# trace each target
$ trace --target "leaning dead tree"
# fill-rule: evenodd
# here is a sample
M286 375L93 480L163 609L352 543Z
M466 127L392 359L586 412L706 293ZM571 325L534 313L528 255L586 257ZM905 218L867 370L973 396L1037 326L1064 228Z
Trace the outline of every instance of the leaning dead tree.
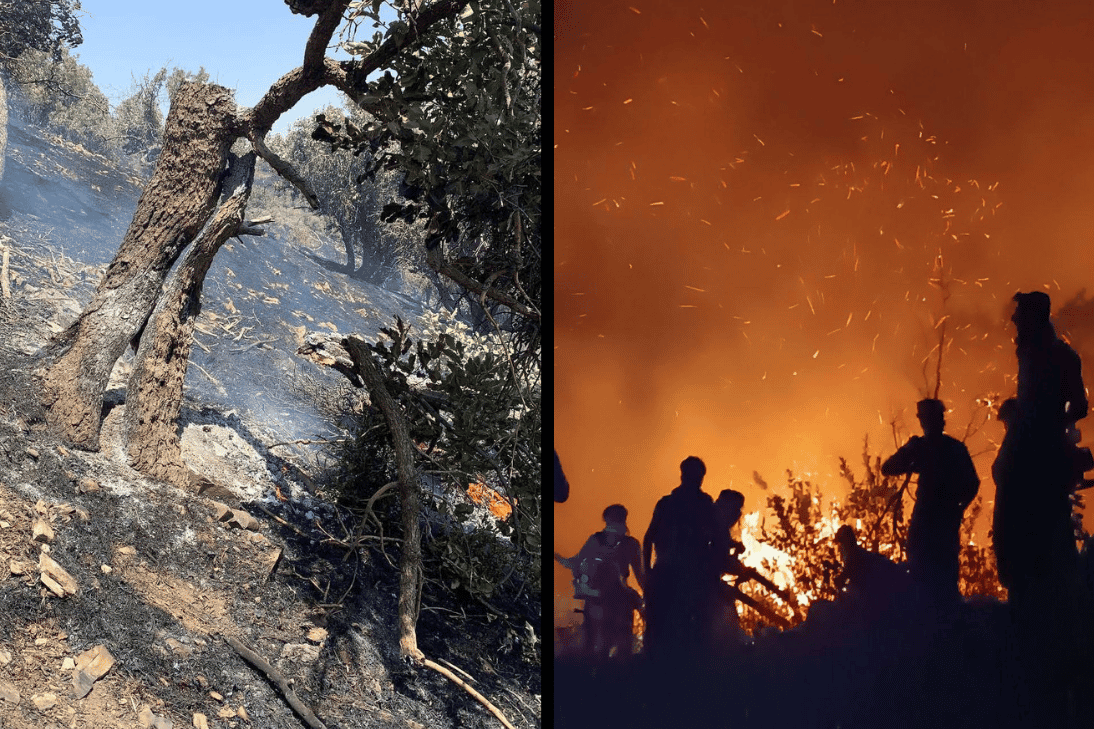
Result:
M285 0L293 12L317 18L305 48L302 65L281 77L252 109L238 109L229 90L209 83L187 83L175 94L166 122L162 152L118 251L80 317L47 346L40 371L40 394L50 425L72 446L98 451L105 387L116 362L131 343L138 352L128 388L125 427L126 448L133 465L147 475L186 487L193 479L181 458L176 426L191 342L205 276L217 251L230 236L262 233L244 219L257 155L318 206L317 198L299 174L266 146L265 138L277 119L307 94L322 86L336 86L389 130L399 128L406 100L390 82L380 93L365 79L376 70L413 62L425 45L444 46L444 38L471 39L464 0L436 0L428 5L406 4L382 41L356 45L357 59L337 62L325 55L335 32L346 19L354 29L363 17L377 19L378 3L353 3L349 0ZM412 445L404 427L397 437L402 508L408 525L402 558L400 598L401 652L405 658L420 661L410 608L418 603L421 567L417 531L417 481L412 469L405 468ZM504 295L493 280L473 285L478 295ZM506 0L491 12L516 15L515 32L521 32L520 13ZM237 158L229 152L238 140L248 140L252 152ZM371 355L362 347L357 365L368 380ZM501 43L502 31L484 25L475 32ZM384 410L397 434L398 413ZM430 263L443 268L448 264L433 251ZM384 402L381 381L377 400ZM527 304L513 302L531 313Z

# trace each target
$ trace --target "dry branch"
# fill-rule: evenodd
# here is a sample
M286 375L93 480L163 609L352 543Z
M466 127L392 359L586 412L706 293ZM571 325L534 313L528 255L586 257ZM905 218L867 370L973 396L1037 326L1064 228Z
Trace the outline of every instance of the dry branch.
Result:
M229 636L223 636L224 640L246 661L263 672L270 681L274 683L284 696L294 711L313 729L326 729L326 727L310 709L300 701L284 676L274 668L263 658L233 637Z
M301 192L313 210L318 210L320 206L317 194L313 191L308 183L295 169L291 164L269 149L261 135L252 130L248 135L254 149L262 159L268 163L276 172ZM247 224L242 232L247 233L251 223L256 223L260 221L247 221Z
M404 543L400 561L400 591L399 600L400 652L403 658L421 662L425 657L417 645L415 628L420 587L419 576L422 572L419 517L418 476L413 462L416 449L410 436L406 419L398 404L389 392L366 343L361 339L350 336L342 342L353 361L375 404L379 406L391 431L398 472L404 534Z
M514 311L530 319L540 321L541 317L539 312L517 301L511 297L486 285L476 281L443 257L439 246L427 252L427 263L434 270L450 279L468 290L507 306Z
M461 687L482 704L508 729L515 729L500 710L481 694L447 668L439 665L428 658L423 658L423 664L445 676Z

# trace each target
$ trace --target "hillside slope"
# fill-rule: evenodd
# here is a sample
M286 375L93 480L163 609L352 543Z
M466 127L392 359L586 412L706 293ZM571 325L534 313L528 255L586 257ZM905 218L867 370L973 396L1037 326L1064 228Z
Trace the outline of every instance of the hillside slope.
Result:
M233 637L270 661L327 727L491 727L501 725L465 692L438 674L407 667L398 657L396 615L398 546L378 539L355 552L342 546L352 528L347 515L311 492L317 454L270 445L330 431L312 400L317 387L338 381L293 355L305 329L373 334L397 314L412 321L421 309L408 297L347 279L336 272L336 248L329 239L296 240L276 224L265 237L229 242L211 269L183 410L184 456L194 469L226 486L215 501L145 479L126 465L117 432L124 405L125 362L120 363L110 392L101 453L69 450L49 433L34 397L36 355L49 337L76 317L121 239L140 193L140 181L101 158L13 123L9 133L10 154L0 199L0 242L8 260L0 275L10 293L0 303L0 530L0 725L7 729L50 727L304 727L277 688L224 640ZM541 726L538 638L518 621L498 618L476 602L462 604L426 584L418 627L419 645L429 657L455 665L520 728ZM81 653L101 646L109 653L87 668L110 668L96 680L79 672ZM90 691L81 696L73 684L80 674ZM516 614L519 608L499 603L503 613Z

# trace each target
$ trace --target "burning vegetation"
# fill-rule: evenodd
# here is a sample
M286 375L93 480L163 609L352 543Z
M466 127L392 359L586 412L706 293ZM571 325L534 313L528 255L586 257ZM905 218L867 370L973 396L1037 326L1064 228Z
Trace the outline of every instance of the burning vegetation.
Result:
M789 600L754 581L738 580L740 629L755 637L761 668L733 664L752 680L813 676L820 664L771 667L800 648L760 638L782 625L810 636L807 614L846 595L839 527L852 527L857 546L901 564L908 560L908 522L918 494L916 481L882 473L882 463L915 432L915 403L929 397L946 403L947 433L966 446L981 484L960 525L958 589L979 615L981 636L1000 629L998 607L1014 600L999 580L991 530L999 494L992 467L1007 433L997 411L1019 388L1012 317L1015 291L1051 293L1056 334L1087 362L1094 361L1089 236L1094 216L1086 202L1094 144L1081 133L1094 80L1073 71L1094 64L1094 50L1079 31L1094 22L1094 9L1061 4L1026 12L1014 5L994 3L727 2L703 6L687 1L648 5L556 3L555 145L556 253L556 443L571 489L554 528L557 552L576 554L610 503L627 506L630 532L641 541L658 502L676 486L679 459L696 452L707 462L706 493L735 488L745 495L744 514L734 534L744 546L742 562L767 576ZM555 566L557 637L574 636L578 605L569 598L570 572ZM1090 526L1079 491L1070 498L1072 547L1086 540ZM908 659L901 669L877 663L890 679L941 659L932 653ZM965 643L968 671L991 663L979 644ZM861 639L829 624L826 639L862 648ZM880 715L845 713L842 707L827 715L867 726ZM1022 660L996 653L992 658L1019 679ZM1000 708L980 725L1008 725L1010 715ZM1016 701L1049 701L1040 685ZM853 679L832 691L872 689ZM850 467L847 456L862 452L862 469ZM763 480L771 473L787 473L785 484Z

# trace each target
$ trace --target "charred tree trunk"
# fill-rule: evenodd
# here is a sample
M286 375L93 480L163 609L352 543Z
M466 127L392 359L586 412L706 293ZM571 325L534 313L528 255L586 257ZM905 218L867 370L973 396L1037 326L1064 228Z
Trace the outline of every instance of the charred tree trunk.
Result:
M363 340L350 336L343 343L372 397L381 410L391 430L398 474L403 526L404 540L400 563L400 592L399 597L400 653L403 658L421 662L425 656L418 647L416 637L416 624L421 583L421 542L419 522L420 509L418 496L419 480L414 464L415 448L404 416L399 406L389 392L366 344Z
M48 411L48 419L66 441L83 449L98 450L103 394L114 364L143 326L157 300L162 284L179 254L201 230L213 212L227 153L237 129L236 109L231 90L208 84L186 84L177 92L166 123L163 150L119 250L82 315L50 346L48 371L44 374L42 400Z
M125 417L125 439L131 465L149 477L169 482L184 488L190 485L190 472L182 461L177 426L194 327L201 308L201 294L205 278L214 257L224 242L238 231L243 222L245 209L252 185L256 155L252 152L239 159L233 158L224 184L223 201L213 218L190 248L182 262L165 284L161 297L143 332L128 387Z

